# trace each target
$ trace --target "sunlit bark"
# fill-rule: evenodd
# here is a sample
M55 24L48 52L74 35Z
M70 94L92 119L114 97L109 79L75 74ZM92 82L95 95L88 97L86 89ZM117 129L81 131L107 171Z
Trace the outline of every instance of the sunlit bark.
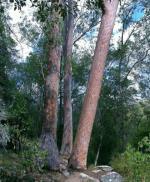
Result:
M94 120L98 101L100 93L102 82L103 75L105 64L106 58L108 53L110 40L112 32L114 25L115 18L118 5L118 0L105 0L104 2L103 15L102 13L101 23L95 50L89 79L86 94L84 100L82 109L78 128L76 136L72 154L70 160L70 165L74 168L86 168L87 158L88 149L92 130Z
M48 64L47 75L45 81L45 97L44 114L44 118L42 134L41 138L42 140L42 149L47 150L48 152L48 162L49 168L54 169L58 169L59 167L59 154L58 149L56 143L57 123L57 119L58 103L57 105L59 87L60 67L61 54L60 33L61 32L60 25L60 21L61 17L58 11L57 12L55 8L53 8L50 15L50 23L49 28L50 26L49 35L49 43ZM58 1L52 3L52 7L60 5Z

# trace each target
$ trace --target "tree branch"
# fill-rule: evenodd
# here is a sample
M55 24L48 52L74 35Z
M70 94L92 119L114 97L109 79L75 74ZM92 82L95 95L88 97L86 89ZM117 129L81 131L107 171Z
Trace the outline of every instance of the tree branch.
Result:
M142 59L139 60L134 63L126 75L122 82L124 82L127 78L135 66L141 62L147 57L148 53L148 52L150 49L148 49Z
M98 22L94 24L92 23L80 36L75 40L74 40L73 44L74 46L76 42L80 40L83 36L85 36L87 32L88 32L94 27L100 23L102 21L98 21Z

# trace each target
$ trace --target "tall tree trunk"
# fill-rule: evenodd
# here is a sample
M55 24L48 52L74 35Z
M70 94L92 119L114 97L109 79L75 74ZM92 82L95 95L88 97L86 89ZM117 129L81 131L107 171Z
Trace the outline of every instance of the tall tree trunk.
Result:
M49 53L48 58L48 71L45 82L45 95L44 116L45 118L43 124L43 129L41 139L41 146L43 150L47 150L48 152L48 159L47 157L49 168L54 169L58 169L59 167L59 154L56 142L57 122L57 103L59 87L60 67L61 54L60 33L61 32L60 27L60 21L61 17L58 10L56 11L57 10L53 7L60 5L58 1L54 1L56 2L52 2L51 7L52 5L52 10L50 16L50 20L49 41Z
M104 0L103 4L104 6L104 10L102 15L101 24L99 31L98 38L95 49L93 61L91 69L90 76L88 83L86 94L84 99L83 106L81 113L79 124L75 140L73 151L71 155L70 162L70 166L74 168L78 168L82 169L86 168L87 156L90 139L94 120L98 101L100 93L105 63L109 48L109 44L112 32L114 25L115 18L118 5L118 0Z
M49 130L52 135L56 141L57 122L57 112L58 108L57 107L58 103L57 103L59 87L60 67L61 54L60 39L60 17L59 13L54 10L51 12L53 12L51 16L51 22L49 34L49 44L48 67L48 71L45 82L45 105L44 109L45 115L45 120L43 124L43 130Z
M61 55L60 73L60 77L59 92L59 98L60 96L59 101L59 123L61 127L63 123L63 87L62 89L63 85L63 70L62 61L63 59Z
M72 109L71 96L71 92L72 74L72 68L71 64L72 58L73 37L74 24L73 11L73 1L71 0L69 0L68 4L69 10L68 8L68 13L65 26L67 26L65 38L64 53L65 66L64 85L64 126L62 144L61 151L61 155L67 159L69 158L72 150L73 133L72 130Z

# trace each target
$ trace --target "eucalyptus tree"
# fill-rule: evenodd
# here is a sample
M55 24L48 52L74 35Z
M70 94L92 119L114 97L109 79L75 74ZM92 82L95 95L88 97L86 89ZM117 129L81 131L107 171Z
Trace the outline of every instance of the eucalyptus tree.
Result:
M108 52L110 40L113 28L119 1L117 0L113 0L115 1L103 1L102 6L103 13L102 14L101 25L99 31L97 42L94 54L93 61L91 69L90 76L88 83L87 90L84 100L82 109L78 128L76 136L73 150L70 161L70 165L75 168L86 168L87 158L88 149L94 120L98 101L99 96L101 88L102 81L105 63Z
M68 3L68 9L67 14L65 18L65 22L64 26L65 30L64 46L63 53L63 58L65 62L64 81L64 126L62 143L61 150L61 155L65 156L65 158L69 158L72 151L73 136L72 119L72 105L71 101L72 83L72 59L73 39L74 23L73 0L70 0Z
M60 162L59 158L59 154L56 142L57 124L58 99L59 80L60 72L61 49L61 31L62 25L61 27L62 19L62 2L60 1L30 1L33 6L33 7L37 7L38 14L37 15L38 19L43 22L42 26L43 25L46 32L48 41L47 42L48 57L47 62L47 73L44 80L45 90L44 113L43 124L42 128L41 141L41 148L48 151L48 158L47 156L48 163L48 167L54 169L59 169ZM18 0L14 1L9 1L13 3L14 3L14 7L15 11L17 9L21 10L22 6L26 6L27 1L25 0L16 1Z
M149 85L147 81L149 77L149 47L147 39L148 29L148 7L146 4L142 4L139 11L139 2L127 1L124 5L123 0L118 17L119 21L115 30L112 38L110 50L105 69L102 91L97 111L97 115L95 119L94 130L92 135L91 140L89 151L89 161L90 163L94 161L94 156L96 159L96 152L98 153L100 145L100 150L98 159L98 163L108 163L113 155L117 152L122 152L126 149L126 144L132 140L135 132L137 124L135 108L142 99L147 100L148 98ZM130 115L134 116L132 122L130 118ZM95 134L99 131L98 135ZM102 134L102 140L100 139Z
M16 53L17 52L15 46L16 46L15 42L12 37L9 25L9 21L10 17L6 14L5 9L5 5L4 7L1 3L0 5L0 44L0 99L2 99L4 103L4 105L6 104L10 104L12 101L12 86L13 88L12 74L11 74L14 68L15 60L17 58Z
M76 46L83 37L92 30L92 28L96 26L99 18L99 11L96 9L89 8L88 10L86 6L85 6L87 2L85 1L81 2L69 1L70 2L65 2L68 8L67 9L65 18L64 23L64 47L63 51L62 56L64 60L64 112L64 127L62 145L61 150L61 154L68 159L71 153L72 149L73 135L72 130L73 132L72 119L72 88L72 64L73 58L74 56L73 51L78 49ZM73 45L75 46L73 50L73 46ZM80 59L79 57L77 61ZM86 23L85 21L86 18ZM74 77L73 80L74 82Z

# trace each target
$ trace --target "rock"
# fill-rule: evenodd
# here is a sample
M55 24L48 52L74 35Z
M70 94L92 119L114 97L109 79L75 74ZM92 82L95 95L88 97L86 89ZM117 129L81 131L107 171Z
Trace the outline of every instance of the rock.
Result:
M96 166L96 168L100 169L106 172L111 172L113 169L111 166L103 165L99 166Z
M63 175L66 177L70 176L70 174L67 170L63 170L65 171L62 171Z
M123 179L121 175L115 172L110 172L105 175L103 175L100 177L100 181L103 182L123 182Z
M66 165L65 165L61 163L60 164L60 171L66 170L67 169Z
M63 164L67 166L68 166L68 159L63 158L62 161Z
M61 170L66 170L68 165L68 159L66 159L62 156L60 156L60 170L63 171Z
M102 172L102 170L100 169L96 169L91 171L96 174Z
M83 182L99 182L99 180L95 178L91 177L86 174L82 173L80 173L80 177L82 181Z

